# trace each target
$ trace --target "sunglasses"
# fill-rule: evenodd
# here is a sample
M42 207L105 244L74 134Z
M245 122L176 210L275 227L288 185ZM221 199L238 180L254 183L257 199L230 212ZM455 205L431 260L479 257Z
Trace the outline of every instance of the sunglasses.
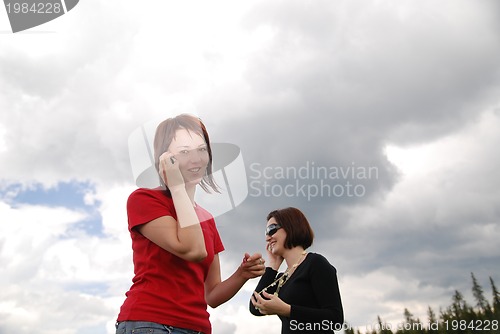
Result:
M275 234L281 227L282 229L281 225L274 223L269 225L268 225L265 232L265 235L270 237L271 236Z

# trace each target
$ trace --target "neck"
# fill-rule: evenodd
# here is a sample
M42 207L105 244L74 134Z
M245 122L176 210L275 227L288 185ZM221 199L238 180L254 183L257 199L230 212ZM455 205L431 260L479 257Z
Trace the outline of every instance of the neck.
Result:
M194 207L195 205L195 200L194 200L196 189L196 185L192 186L188 185L186 185L186 191Z
M287 264L288 268L290 268L294 265L298 263L299 261L303 260L304 255L304 251L303 247L297 246L287 251L287 253L283 256Z

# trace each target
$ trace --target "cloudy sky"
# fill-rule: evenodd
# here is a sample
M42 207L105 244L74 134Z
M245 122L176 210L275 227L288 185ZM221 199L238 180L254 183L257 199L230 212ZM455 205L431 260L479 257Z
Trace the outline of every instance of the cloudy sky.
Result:
M347 322L363 330L380 318L394 325L403 320L404 307L425 321L428 305L436 311L449 305L454 291L459 289L473 305L470 274L475 274L490 300L489 276L500 285L500 183L498 149L500 142L500 3L494 0L394 1L347 0L343 1L152 1L146 2L85 0L59 19L13 35L5 10L0 9L0 333L81 334L114 333L113 325L133 273L124 202L136 186L129 155L129 136L144 124L185 112L195 113L205 121L213 142L235 144L240 150L238 161L244 161L228 186L232 194L244 193L244 200L216 218L226 249L221 255L223 277L231 275L245 252L263 252L265 217L271 209L295 205L305 212L317 235L312 251L324 254L337 269ZM279 333L280 323L276 317L255 318L247 310L248 297L258 281L252 280L229 302L210 312L215 334Z

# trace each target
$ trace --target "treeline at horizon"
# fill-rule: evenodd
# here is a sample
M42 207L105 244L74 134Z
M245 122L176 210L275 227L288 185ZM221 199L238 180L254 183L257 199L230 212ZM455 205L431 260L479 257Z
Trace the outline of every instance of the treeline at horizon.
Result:
M404 320L396 326L386 323L379 315L377 318L377 325L364 333L367 334L440 334L444 333L477 334L481 333L496 334L500 334L500 294L492 278L489 277L491 287L492 297L491 303L484 295L484 290L478 282L473 273L471 273L472 283L472 291L475 304L470 304L464 299L463 294L456 290L452 298L452 304L444 309L440 309L438 317L433 309L429 306L427 312L427 320L422 320L414 317L410 310L405 308L403 314ZM347 324L344 324L345 334L361 334L360 328L355 329Z

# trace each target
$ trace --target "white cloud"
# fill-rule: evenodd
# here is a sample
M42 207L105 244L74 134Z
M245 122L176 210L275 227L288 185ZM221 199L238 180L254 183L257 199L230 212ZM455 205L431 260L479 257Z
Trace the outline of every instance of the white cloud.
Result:
M7 147L5 138L6 132L7 132L5 126L2 124L0 124L0 154L2 154L5 150L6 152Z
M422 145L407 147L392 147L387 151L389 159L399 167L402 174L399 181L387 196L359 206L345 207L337 216L346 219L341 235L335 239L333 252L326 241L320 243L319 249L330 249L331 256L336 259L342 280L340 284L346 310L346 320L355 325L361 325L376 321L377 314L384 320L395 324L403 320L403 311L406 307L416 316L426 321L427 306L431 306L435 310L448 306L455 288L463 292L470 291L469 272L478 272L486 278L495 274L494 264L500 251L497 241L500 237L497 209L500 204L500 195L495 171L500 167L500 160L495 153L499 142L500 115L496 112L485 112L477 122L471 124L458 133ZM460 280L451 287L449 275L459 275ZM453 263L461 264L458 268Z
M392 324L393 328L404 320L403 312L406 307L416 316L420 318L423 322L427 322L427 307L443 300L439 299L449 291L445 288L432 286L422 286L419 280L400 273L395 268L382 268L364 275L344 275L340 283L342 291L344 311L347 316L346 320L354 329L358 328L363 332L372 329L377 322L377 316L381 317L382 321ZM429 304L419 303L424 298ZM373 308L373 304L377 304L377 309ZM435 313L440 309L434 309Z
M59 333L76 333L78 329L112 323L124 298L124 294L131 283L132 268L131 251L125 212L126 199L131 188L130 186L118 186L98 193L103 221L105 237L95 237L71 229L72 225L84 220L85 214L67 209L25 205L18 207L12 207L6 203L0 203L1 230L0 237L2 268L10 274L1 277L2 285L0 311L3 320L0 328L9 331L16 329L19 333L29 333L36 327L38 332L46 334ZM25 326L19 329L19 323ZM49 321L49 325L43 323Z
M484 113L477 121L468 125L461 131L432 142L413 147L392 148L388 152L388 158L398 166L402 173L402 179L387 200L404 201L409 205L413 204L430 206L426 211L434 206L435 223L444 223L449 224L469 218L476 213L484 217L486 224L491 219L495 219L495 207L500 199L497 189L499 180L495 177L500 161L495 153L497 145L500 141L498 130L500 126L500 117L498 112L490 111Z
M296 198L249 198L235 211L220 218L226 250L222 256L223 278L233 273L241 256L240 249L263 251L262 228L268 208L299 203L321 229L315 247L338 267L348 322L364 323L379 313L384 320L398 321L405 306L415 313L425 311L426 303L448 304L447 286L468 289L463 270L482 268L482 275L490 275L499 250L492 248L499 236L498 223L499 188L497 151L500 124L498 112L481 112L498 106L498 12L496 3L455 0L440 2L383 1L313 2L295 1L238 3L233 1L174 3L154 1L140 7L135 1L80 2L69 14L24 34L0 35L0 184L7 189L10 184L54 186L60 182L87 181L97 188L85 196L85 203L99 205L104 235L92 236L71 227L85 220L85 213L60 207L17 205L14 194L5 194L8 204L0 201L0 259L9 276L1 276L0 331L12 328L29 333L43 321L54 320L44 333L113 332L113 323L133 275L130 240L126 226L125 200L134 187L127 151L128 134L145 122L185 110L199 113L214 137L242 146L246 161L288 166L309 159L336 165L352 161L380 166L380 178L372 186L373 195L355 202L318 198L308 203ZM230 302L211 312L215 328L228 333L247 333L281 326L277 317L255 318L246 309L253 281ZM400 179L394 179L382 150L390 142L389 159L401 169ZM0 17L0 29L9 30L5 15Z
M244 334L272 332L279 332L281 329L281 322L277 316L270 316L258 317L251 315L248 309L248 304L240 305L232 303L234 304L224 305L217 309L211 311L211 318L213 322L213 333L219 333L219 328L223 334L223 328L230 328L234 331L224 333ZM248 303L248 299L246 299L246 303Z
M1 255L5 262L4 268L11 270L11 278L22 279L26 279L30 277L33 272L37 270L41 260L40 256L53 242L64 236L65 231L71 224L85 218L81 213L72 211L64 208L47 208L40 206L31 206L27 205L14 208L6 203L0 202L0 214L2 221L0 225L2 250ZM21 273L26 273L21 277L15 277Z

